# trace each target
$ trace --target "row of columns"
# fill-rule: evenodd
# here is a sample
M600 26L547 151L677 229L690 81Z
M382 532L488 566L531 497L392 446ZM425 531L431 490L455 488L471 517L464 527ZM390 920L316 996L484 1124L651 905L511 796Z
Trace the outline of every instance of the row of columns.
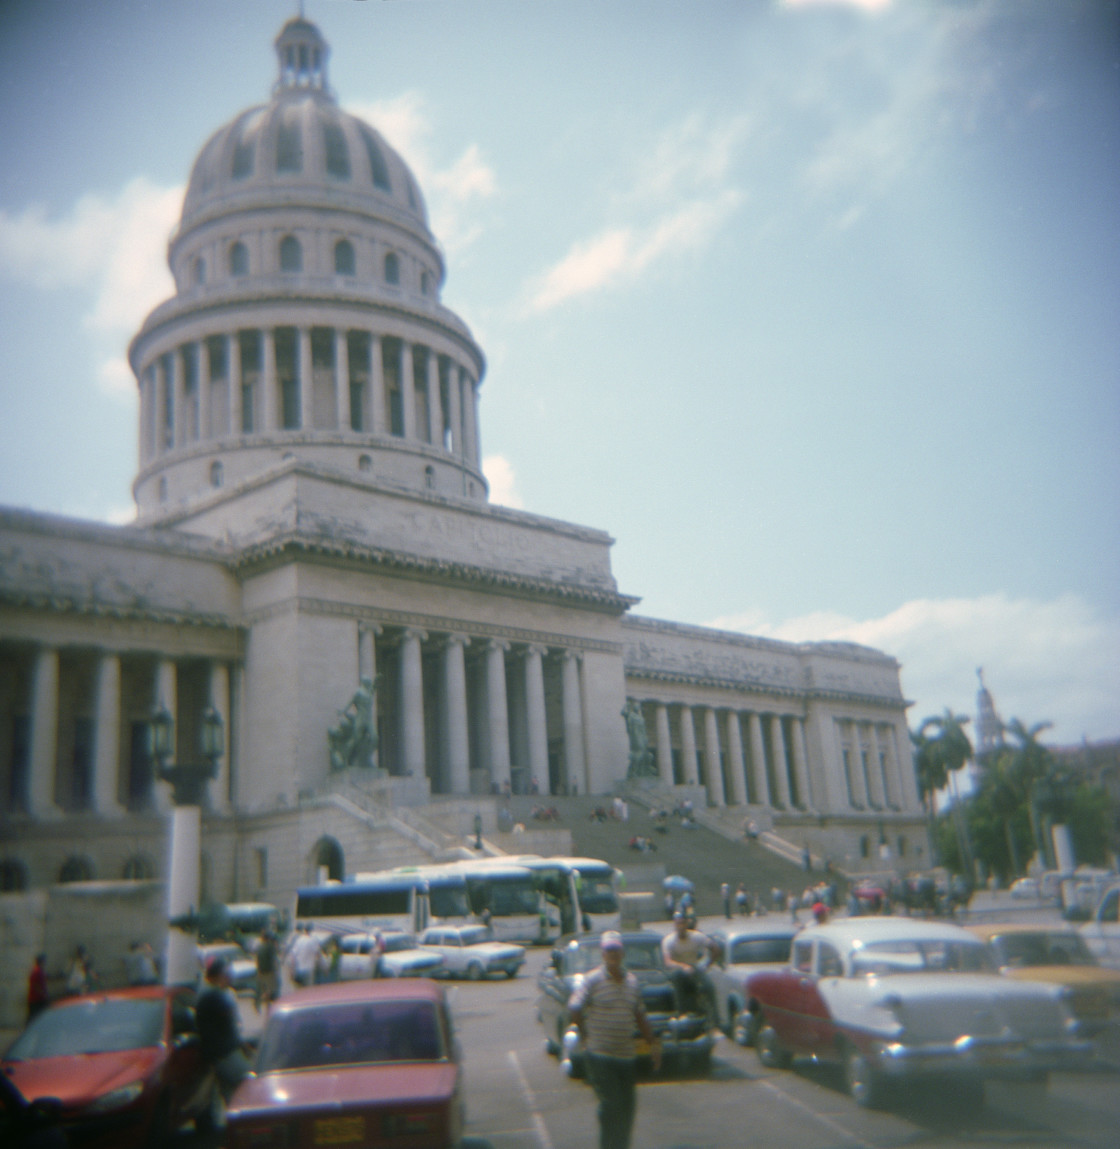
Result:
M512 785L510 706L507 691L507 666L512 644L499 638L480 639L454 632L436 639L441 661L440 683L442 720L438 741L450 793L469 794L471 765L466 657L467 645L484 643L485 691L486 762L477 764L489 772L491 786L501 791ZM399 691L398 718L402 767L404 772L419 775L427 773L422 655L428 632L408 627L400 633L396 649ZM528 644L520 654L528 761L524 762L529 777L545 783L549 776L548 733L543 659L549 650L540 644ZM561 784L568 793L587 784L578 651L566 649L560 651L563 755ZM376 625L359 628L359 676L374 679L376 672L376 636L382 632Z
M742 719L744 712L680 704L678 714L683 778L684 785L699 785L701 764L709 804L715 806L756 804L791 809L813 810L815 803L810 780L803 719L790 715L791 745L787 748L782 715L746 711L748 747L744 749ZM655 758L659 779L670 786L674 781L669 703L658 702L654 704ZM771 756L768 764L763 722L769 726ZM701 722L702 741L697 745L696 716ZM723 767L723 742L727 747L727 779ZM791 785L790 770L792 764L796 801ZM724 729L724 740L719 736L721 715Z
M476 384L471 374L451 357L398 337L362 331L368 338L369 362L356 366L367 383L366 396L358 416L363 432L375 435L392 435L386 398L383 342L390 339L399 350L398 373L402 411L400 437L442 448L476 469L480 462ZM224 341L224 362L227 397L224 411L212 412L209 339L195 340L154 358L142 371L141 400L142 462L195 442L243 432L241 330L210 337ZM250 421L255 431L265 434L284 430L275 344L275 328L260 329L259 391ZM319 429L352 429L350 342L351 329L333 328L333 426ZM295 326L299 427L290 429L315 429L313 370L311 326ZM425 361L426 422L420 421L416 404L415 359L420 353ZM442 400L441 374L447 381L447 410ZM444 423L450 428L450 443L444 443ZM165 440L165 430L171 429L171 442ZM187 362L191 364L192 379L188 381Z
M63 814L55 793L59 751L60 703L60 653L57 647L38 648L32 669L27 792L28 814L49 819ZM123 817L128 812L120 800L122 767L128 769L122 759L121 716L121 655L115 652L100 652L95 673L93 753L89 811L107 817ZM219 775L211 789L211 806L219 810L227 808L229 788L230 690L229 669L223 662L212 661L208 669L208 702L221 716L227 744L219 764ZM178 678L176 662L163 658L157 663L153 679L150 709L166 708L178 726ZM170 810L170 796L161 785L152 789L155 809Z
M890 736L882 737L876 724L849 720L841 734L841 756L844 763L848 800L851 807L858 810L900 810L908 803L900 764L893 750L893 740Z

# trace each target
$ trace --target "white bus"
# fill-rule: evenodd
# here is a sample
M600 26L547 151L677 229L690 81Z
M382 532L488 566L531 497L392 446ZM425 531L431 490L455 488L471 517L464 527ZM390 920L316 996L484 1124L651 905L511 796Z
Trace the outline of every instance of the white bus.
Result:
M603 860L578 857L559 857L548 859L567 868L576 874L576 893L578 900L578 919L581 932L621 929L621 913L619 897L621 872Z

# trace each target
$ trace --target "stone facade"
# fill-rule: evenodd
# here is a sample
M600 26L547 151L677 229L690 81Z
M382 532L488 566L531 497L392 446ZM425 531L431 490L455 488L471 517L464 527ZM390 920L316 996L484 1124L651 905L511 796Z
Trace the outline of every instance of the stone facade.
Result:
M481 466L477 398L486 362L465 324L438 301L445 269L412 174L374 130L339 109L326 83L326 43L306 20L289 21L277 42L281 76L269 103L235 117L200 152L169 255L177 294L150 315L129 352L141 397L135 526L113 527L14 510L0 511L0 882L8 890L67 880L164 877L169 794L153 777L145 735L156 707L175 718L175 759L192 762L207 708L221 717L226 743L203 817L205 898L286 902L297 883L436 854L446 845L403 819L411 808L462 831L477 812L493 827L494 795L513 792L608 794L626 777L630 747L622 712L629 699L640 704L660 786L703 788L710 809L759 823L852 869L877 867L884 847L921 866L927 857L896 661L848 644L776 642L637 617L611 574L610 537L602 531L490 505ZM364 678L373 679L377 752L372 769L333 770L326 737Z

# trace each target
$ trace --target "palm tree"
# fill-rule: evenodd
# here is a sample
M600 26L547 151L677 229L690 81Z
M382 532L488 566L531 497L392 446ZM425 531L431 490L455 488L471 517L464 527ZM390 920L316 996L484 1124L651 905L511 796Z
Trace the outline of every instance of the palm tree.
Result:
M1042 830L1037 798L1040 790L1044 789L1054 769L1054 761L1050 750L1038 741L1038 736L1052 725L1049 721L1037 723L1028 728L1017 718L1012 718L1005 728L1016 743L1011 759L1011 768L1026 799L1029 814L1034 845L1044 863L1049 865L1050 852Z
M935 793L947 786L948 774L944 764L937 751L936 742L925 733L926 727L924 723L920 730L909 733L914 747L914 760L921 800L926 810L930 845L936 862L940 861L934 825L935 819Z
M931 745L929 752L936 765L931 771L931 777L942 778L940 789L946 779L952 784L954 795L952 810L960 854L968 869L968 875L971 880L974 876L974 858L958 795L956 791L956 773L964 767L973 755L973 748L963 728L971 719L967 716L955 714L947 707L943 714L925 719L919 728L918 736L927 738ZM931 729L936 735L930 739L927 733Z

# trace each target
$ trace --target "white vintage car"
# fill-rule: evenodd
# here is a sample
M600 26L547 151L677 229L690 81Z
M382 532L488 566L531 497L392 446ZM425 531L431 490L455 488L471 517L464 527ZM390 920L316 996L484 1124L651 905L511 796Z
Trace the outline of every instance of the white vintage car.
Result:
M442 960L439 954L427 949L419 948L413 935L400 931L387 929L371 933L354 933L341 935L338 940L341 953L339 964L339 979L345 981L374 977L407 977L436 976L441 972Z
M799 1054L841 1063L852 1097L863 1106L881 1105L891 1083L921 1079L952 1080L954 1096L982 1102L984 1080L994 1078L1044 1081L1049 1071L1082 1068L1091 1060L1091 1046L1077 1035L1077 1024L1061 986L1000 978L981 939L956 925L898 917L859 917L804 929L793 941L789 964L781 970L759 973L748 979L748 991L758 1016L757 1050L764 1066L784 1068Z
M762 971L780 969L788 963L792 939L803 927L777 914L750 918L707 931L715 950L708 974L716 993L719 1026L740 1045L752 1045L757 1035L753 1027L758 1015L749 1010L749 999L746 988L749 978Z
M502 973L508 978L514 978L525 960L525 947L515 944L495 941L489 928L483 925L429 927L420 937L419 944L440 954L444 960L440 975L462 977L478 980L495 973Z

